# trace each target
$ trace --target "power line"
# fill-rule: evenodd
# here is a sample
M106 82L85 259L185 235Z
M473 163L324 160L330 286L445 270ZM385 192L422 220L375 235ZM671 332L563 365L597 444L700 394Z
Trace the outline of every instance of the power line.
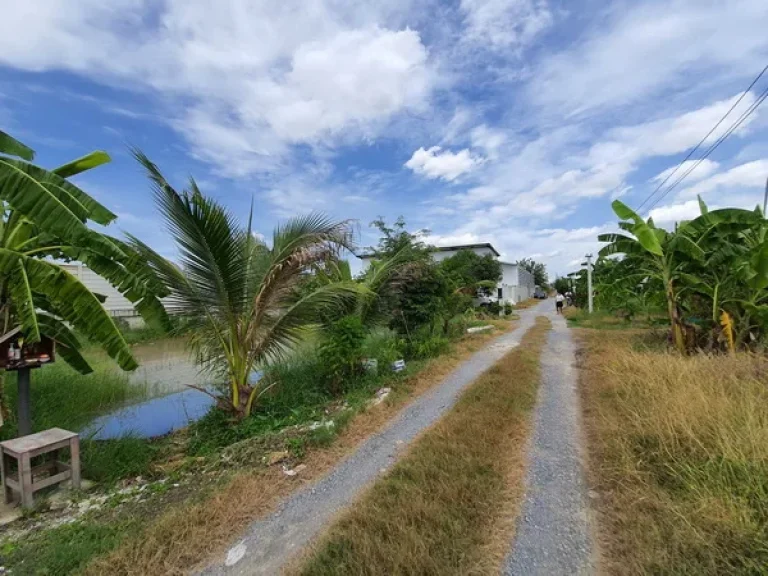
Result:
M648 208L649 211L654 207L690 174L694 170L731 134L753 113L768 96L768 88L766 88L757 99L721 137L709 147L702 157L696 161L693 165L660 195Z
M636 211L639 212L642 208L666 183L701 146L714 132L730 114L749 92L752 88L768 70L768 64L762 70L744 91L729 109L712 128L674 169L638 207Z

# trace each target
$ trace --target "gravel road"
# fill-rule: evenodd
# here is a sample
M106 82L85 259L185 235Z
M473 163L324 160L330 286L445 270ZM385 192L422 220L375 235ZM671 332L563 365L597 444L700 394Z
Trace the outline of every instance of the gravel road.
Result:
M277 511L265 519L254 522L241 540L211 566L202 572L206 575L237 575L278 574L288 560L314 538L335 515L360 494L363 488L394 463L407 445L422 431L440 418L455 402L463 389L511 349L518 345L523 335L532 325L537 315L554 304L549 300L539 306L521 311L519 325L514 331L501 335L460 365L437 386L408 405L384 430L368 439L358 450L340 464L327 476L299 491L282 503Z
M574 345L565 320L549 308L548 313L554 325L542 355L542 377L534 419L534 429L529 450L529 467L526 479L526 493L513 544L505 565L505 575L568 575L596 573L591 537L587 489L583 473L584 452L581 428Z

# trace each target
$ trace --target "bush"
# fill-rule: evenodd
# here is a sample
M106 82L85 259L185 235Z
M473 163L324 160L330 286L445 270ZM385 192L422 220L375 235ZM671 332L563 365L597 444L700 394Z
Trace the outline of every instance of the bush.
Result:
M363 343L365 339L365 331L360 317L356 315L350 315L333 322L330 327L326 341L322 344L320 349L322 360L322 367L327 379L329 390L334 394L340 393L345 382L360 374L362 370L361 362Z
M514 313L514 307L509 303L505 303L503 308L505 317L510 315Z
M448 338L441 336L431 336L422 340L416 340L409 346L409 357L417 359L424 359L436 357L447 352L451 343Z

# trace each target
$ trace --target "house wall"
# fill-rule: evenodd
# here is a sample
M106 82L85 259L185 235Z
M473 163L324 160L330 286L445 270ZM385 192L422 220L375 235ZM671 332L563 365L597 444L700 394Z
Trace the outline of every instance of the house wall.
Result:
M435 262L439 262L446 259L451 257L457 254L459 250L452 250L448 251L436 251L432 253L432 258ZM495 255L490 249L486 247L480 248L474 248L470 250L479 256L484 256L488 255L495 256Z
M124 315L129 316L136 315L133 304L105 280L87 267L79 263L67 263L59 265L77 278L91 291L106 297L106 301L103 304L104 308L113 315L118 316Z

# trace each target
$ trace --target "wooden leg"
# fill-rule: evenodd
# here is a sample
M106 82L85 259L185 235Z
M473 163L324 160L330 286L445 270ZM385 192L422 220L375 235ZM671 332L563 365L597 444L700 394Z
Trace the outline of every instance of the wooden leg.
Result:
M22 507L29 508L34 508L34 501L32 487L32 473L31 460L29 454L22 454L19 463L19 479L21 503Z
M71 480L73 489L79 489L81 484L80 463L80 456L79 437L75 437L70 440L71 464Z
M8 475L11 473L12 458L7 454L3 452L2 457L3 469L5 474ZM4 483L3 486L4 490L5 502L10 504L14 499L13 490ZM18 459L17 462L17 467L18 465Z
M10 502L9 495L9 491L6 484L6 472L7 468L6 459L5 453L0 450L0 480L2 483L4 498L5 503L8 504Z

